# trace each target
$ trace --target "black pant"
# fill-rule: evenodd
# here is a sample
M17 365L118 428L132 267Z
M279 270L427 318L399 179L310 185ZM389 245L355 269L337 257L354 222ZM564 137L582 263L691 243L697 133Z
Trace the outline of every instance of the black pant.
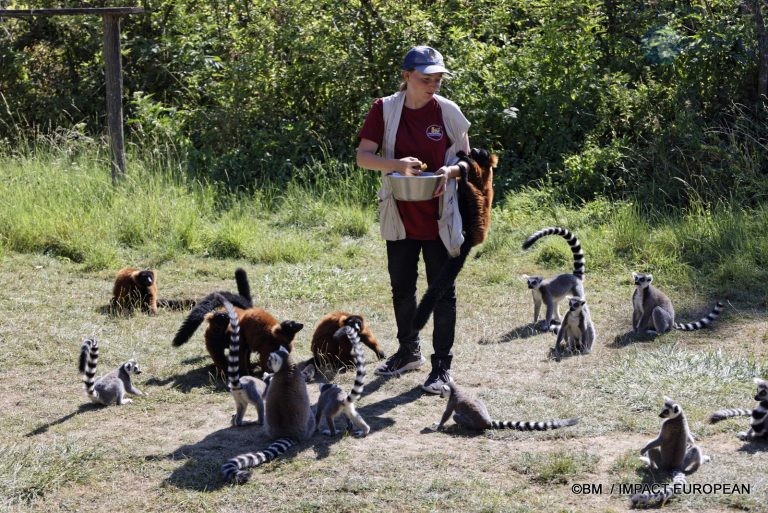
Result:
M438 275L443 265L449 258L446 248L440 239L427 241L405 239L396 241L387 241L388 268L392 290L393 304L397 327L397 337L401 346L413 350L420 349L419 331L414 330L412 325L417 303L416 291L419 254L422 253L425 264L427 282L431 283ZM449 367L452 354L451 350L454 342L456 318L456 296L455 285L452 284L444 295L437 303L433 313L433 348L435 357L439 360L445 360L445 368Z

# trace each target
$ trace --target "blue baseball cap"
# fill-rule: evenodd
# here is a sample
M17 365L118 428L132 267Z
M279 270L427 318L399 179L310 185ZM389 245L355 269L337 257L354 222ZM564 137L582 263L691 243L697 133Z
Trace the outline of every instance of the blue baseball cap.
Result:
M440 73L445 73L450 74L450 72L444 65L444 61L442 55L436 50L427 46L415 46L408 51L405 56L402 67L403 70L415 70L425 74Z

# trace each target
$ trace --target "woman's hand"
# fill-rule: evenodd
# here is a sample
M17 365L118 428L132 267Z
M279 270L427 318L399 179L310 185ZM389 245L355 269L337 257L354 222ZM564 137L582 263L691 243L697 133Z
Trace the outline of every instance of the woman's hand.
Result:
M441 176L441 178L436 185L433 193L433 197L437 197L443 194L445 191L447 183L447 179L453 176L453 166L443 166L434 172L435 176Z
M418 159L414 157L406 157L399 159L401 167L397 170L403 175L408 176L417 176L422 174L422 162Z

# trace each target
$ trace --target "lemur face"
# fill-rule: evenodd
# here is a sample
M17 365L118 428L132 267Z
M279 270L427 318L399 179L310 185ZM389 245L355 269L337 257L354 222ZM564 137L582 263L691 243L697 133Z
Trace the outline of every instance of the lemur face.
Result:
M569 310L573 312L576 312L582 309L582 308L586 302L583 298L575 297L570 297L569 300Z
M131 359L123 365L123 367L128 374L137 374L135 375L141 374L141 370L139 364L133 359Z
M534 276L532 277L527 277L526 279L528 288L531 289L536 289L540 286L543 279L542 277Z
M154 273L150 270L145 270L138 273L137 282L142 286L147 287L151 286L154 281Z
M639 288L644 288L648 286L652 282L653 278L651 274L632 273L635 285Z
M768 401L768 381L763 380L755 377L754 381L757 386L757 390L756 394L754 398L757 401Z
M284 346L280 346L278 350L271 353L268 358L267 363L268 370L273 373L279 372L289 355L288 350Z
M680 414L681 410L680 406L670 398L664 395L664 405L661 412L660 411L659 417L664 418L675 418Z

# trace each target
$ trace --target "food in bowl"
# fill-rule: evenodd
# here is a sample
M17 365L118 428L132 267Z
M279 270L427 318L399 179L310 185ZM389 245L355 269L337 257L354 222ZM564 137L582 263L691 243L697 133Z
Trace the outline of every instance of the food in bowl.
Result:
M432 173L426 173L416 176L408 176L397 173L391 173L387 175L389 184L395 198L400 201L422 201L432 199L436 187L442 178L440 175L435 175Z

